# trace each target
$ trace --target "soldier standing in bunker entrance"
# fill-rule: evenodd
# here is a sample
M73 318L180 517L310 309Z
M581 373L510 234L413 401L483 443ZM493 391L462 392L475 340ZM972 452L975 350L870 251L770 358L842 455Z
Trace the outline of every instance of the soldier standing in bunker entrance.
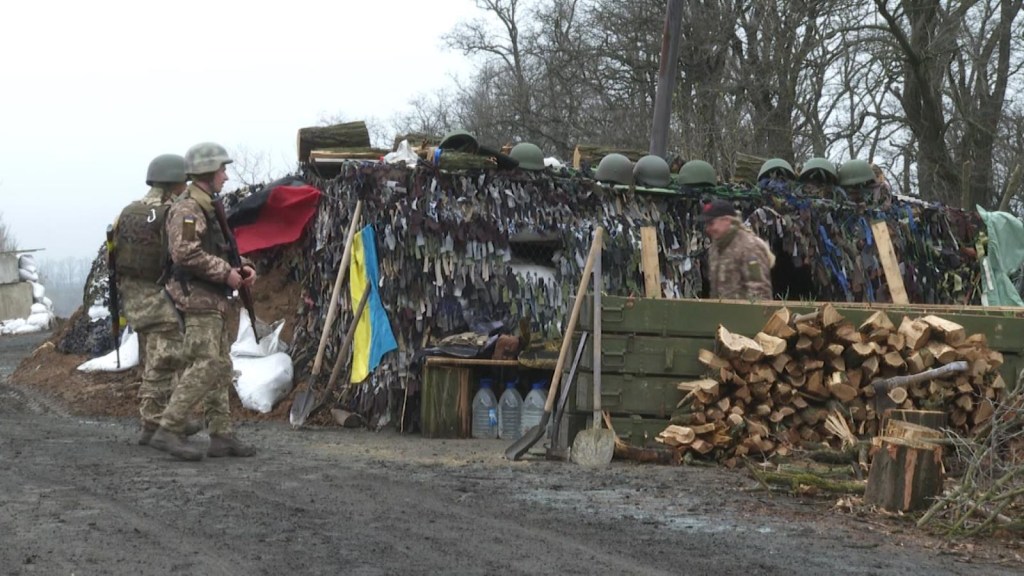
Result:
M704 206L701 218L705 223L707 236L713 241L709 253L709 273L710 293L711 298L754 300L769 300L772 296L772 291L770 271L775 262L775 258L766 242L743 226L730 202L720 199L716 199Z
M200 460L203 456L203 449L188 442L185 435L188 415L202 400L211 441L205 454L211 457L255 455L255 448L240 442L233 432L229 412L229 387L233 381L226 321L233 304L228 297L229 290L252 285L256 278L255 268L245 263L239 270L228 263L228 245L216 217L213 201L228 179L225 166L233 161L222 146L214 143L201 143L190 148L186 154L187 171L193 182L169 210L166 225L173 274L165 287L184 317L185 329L182 358L186 365L161 419L160 426L150 441L151 446L185 460Z
M180 357L183 338L179 324L179 317L172 302L164 290L163 282L169 270L165 225L166 213L172 201L185 190L187 184L186 161L181 155L165 154L153 159L148 167L146 181L151 188L142 199L131 203L123 209L114 224L115 246L114 256L125 317L138 335L142 359L142 382L138 392L142 431L138 444L147 445L159 426L161 416L171 396L178 372L183 368ZM183 430L186 435L195 434L203 428L199 420L189 420Z

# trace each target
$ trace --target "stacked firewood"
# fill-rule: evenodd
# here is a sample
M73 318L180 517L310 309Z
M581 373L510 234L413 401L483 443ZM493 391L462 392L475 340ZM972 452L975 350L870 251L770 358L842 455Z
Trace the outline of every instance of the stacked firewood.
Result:
M965 335L964 327L931 314L914 319L904 316L898 326L880 310L858 326L848 321L828 303L815 312L795 316L786 307L775 312L752 339L718 327L715 351L701 349L698 359L710 369L707 379L682 382L677 386L685 393L668 428L657 437L662 443L702 455L721 457L781 453L805 444L847 445L879 433L881 411L886 408L945 411L951 428L966 433L986 423L993 413L993 404L1006 386L998 371L1003 355L988 348L984 334Z

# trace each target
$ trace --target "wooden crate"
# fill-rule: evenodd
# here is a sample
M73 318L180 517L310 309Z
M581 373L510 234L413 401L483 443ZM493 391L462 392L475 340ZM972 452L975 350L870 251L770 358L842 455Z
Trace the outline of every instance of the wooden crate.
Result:
M471 434L471 402L478 388L476 370L487 367L508 368L519 366L517 361L431 357L426 360L423 370L423 386L421 392L421 417L424 436L432 438L469 438ZM501 395L498 388L496 396Z

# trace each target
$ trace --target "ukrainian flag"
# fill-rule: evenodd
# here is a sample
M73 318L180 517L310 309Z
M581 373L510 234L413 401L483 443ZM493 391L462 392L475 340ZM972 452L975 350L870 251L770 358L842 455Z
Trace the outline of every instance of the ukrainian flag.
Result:
M372 225L368 225L354 236L352 248L351 266L349 273L351 300L355 306L361 299L365 290L369 285L370 293L363 312L358 321L352 346L353 356L350 380L353 383L363 382L380 363L382 358L387 352L397 349L397 343L378 291L379 272L374 229Z

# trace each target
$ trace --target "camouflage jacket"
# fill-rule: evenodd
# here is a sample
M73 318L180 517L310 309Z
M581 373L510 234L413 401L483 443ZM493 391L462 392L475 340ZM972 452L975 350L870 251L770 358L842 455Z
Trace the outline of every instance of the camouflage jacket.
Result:
M172 205L167 216L166 225L170 255L173 263L173 274L166 287L177 308L185 312L218 312L226 317L232 305L227 297L228 287L226 283L231 267L226 259L227 247L215 216L210 194L193 183Z
M744 227L737 221L730 232L713 242L709 252L710 273L709 277L711 297L724 299L765 300L771 299L772 291L770 270L774 263L774 258L766 242Z

